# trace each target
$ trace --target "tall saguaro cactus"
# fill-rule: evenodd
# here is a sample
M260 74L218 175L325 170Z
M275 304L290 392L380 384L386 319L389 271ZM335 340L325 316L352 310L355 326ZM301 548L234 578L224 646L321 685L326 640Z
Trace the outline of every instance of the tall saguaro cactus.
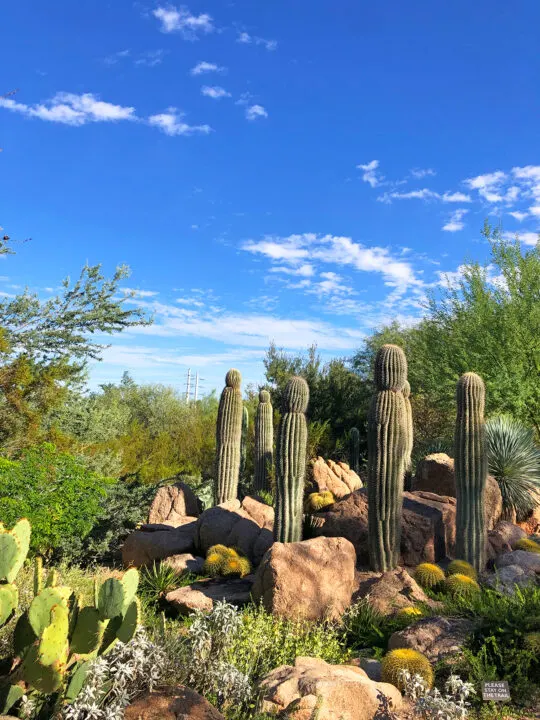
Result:
M259 394L259 402L255 422L255 491L257 492L270 490L270 478L273 461L273 408L270 400L270 393L265 390L261 390Z
M349 438L349 463L352 470L358 475L360 468L360 433L358 428L354 427L350 429Z
M474 373L470 372L461 376L458 382L456 395L457 403L457 415L455 433L455 450L456 506L456 557L465 560L474 566L477 571L483 570L485 565L485 548L486 542L484 493L487 477L487 459L484 416L485 396L485 388L482 378Z
M375 361L375 377L376 391L372 399L368 420L368 516L370 565L374 571L386 571L398 565L400 551L402 500L403 484L408 444L406 410L403 392L407 378L407 361L402 349L394 345L383 345L378 352Z
M239 474L241 479L244 479L247 456L247 447L249 424L249 412L246 406L244 404L242 414L241 446L240 449L240 467Z
M286 386L284 400L284 413L281 420L278 435L276 453L276 489L274 537L277 542L296 542L301 540L302 532L303 499L307 441L307 424L305 415L309 399L309 387L302 377L293 377Z
M237 495L240 465L243 409L242 397L240 388L241 382L241 375L238 370L230 369L225 378L226 385L221 395L218 411L216 430L216 474L215 499L217 504L236 499Z
M410 391L411 393L410 383L406 380L403 391L405 406L407 430L407 436L406 434L407 442L406 459L405 468L406 472L410 472L412 463L412 454L414 439L414 430L412 408L410 398Z

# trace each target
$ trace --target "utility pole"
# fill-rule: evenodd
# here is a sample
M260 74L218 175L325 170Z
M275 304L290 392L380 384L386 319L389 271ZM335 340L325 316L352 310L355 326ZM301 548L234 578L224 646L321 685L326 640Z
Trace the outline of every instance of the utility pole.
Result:
M191 388L191 370L189 367L187 373L186 395L186 401L189 405L190 400Z
M196 377L195 386L195 390L194 399L196 403L198 399L199 381L199 373L197 370Z

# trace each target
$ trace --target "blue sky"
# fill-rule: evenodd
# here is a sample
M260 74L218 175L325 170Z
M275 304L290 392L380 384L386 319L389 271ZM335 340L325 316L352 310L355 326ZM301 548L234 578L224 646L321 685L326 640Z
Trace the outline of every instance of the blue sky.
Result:
M521 0L511 5L500 0L340 2L267 0L227 2L194 0L187 5L137 2L20 2L1 7L3 47L0 94L18 90L0 101L0 223L12 238L33 238L2 266L1 292L13 293L26 284L46 297L65 275L76 275L83 264L102 262L109 274L119 262L131 265L130 286L156 318L155 324L118 337L91 374L92 384L118 380L127 368L137 380L184 385L188 367L202 375L204 389L220 386L226 369L236 365L252 383L262 380L262 358L270 340L294 352L316 342L324 357L351 355L371 329L394 318L414 323L427 289L439 287L446 272L453 279L464 259L488 257L479 233L486 215L531 246L540 227L540 56L537 42L540 2Z

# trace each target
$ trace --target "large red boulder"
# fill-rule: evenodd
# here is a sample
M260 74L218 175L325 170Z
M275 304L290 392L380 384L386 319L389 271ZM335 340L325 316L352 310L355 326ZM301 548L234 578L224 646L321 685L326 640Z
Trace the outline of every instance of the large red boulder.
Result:
M201 503L191 488L185 483L180 482L173 485L169 485L159 488L155 496L149 511L148 524L167 524L175 527L182 524L186 516L197 517L200 515L201 507Z

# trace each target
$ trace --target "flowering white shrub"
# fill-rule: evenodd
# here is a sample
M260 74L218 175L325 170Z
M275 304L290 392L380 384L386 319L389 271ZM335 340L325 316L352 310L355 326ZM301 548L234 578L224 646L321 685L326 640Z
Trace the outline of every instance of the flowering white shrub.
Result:
M400 672L405 690L405 694L415 701L415 709L421 717L427 720L462 720L467 718L470 705L466 700L475 692L472 684L462 681L457 675L451 675L446 682L444 695L437 689L428 690L423 678L418 675L412 675L407 669Z

